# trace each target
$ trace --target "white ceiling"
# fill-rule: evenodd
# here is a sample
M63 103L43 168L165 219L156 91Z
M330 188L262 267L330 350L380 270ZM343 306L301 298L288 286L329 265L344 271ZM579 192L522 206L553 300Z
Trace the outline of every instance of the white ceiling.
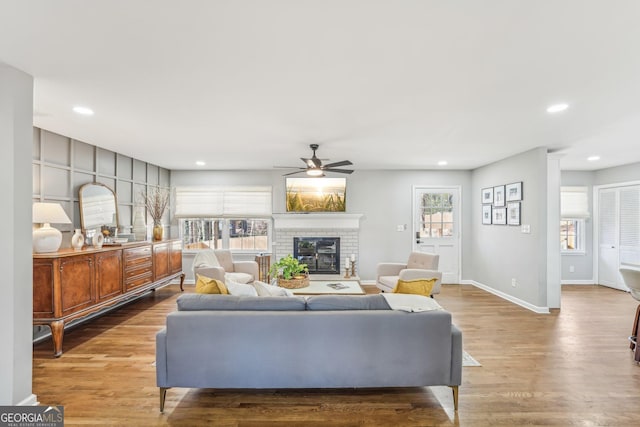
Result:
M224 0L115 0L0 0L0 61L34 75L34 125L171 169L196 169L195 160L205 160L207 169L269 169L276 165L304 166L298 157L310 155L309 143L320 143L318 156L333 161L352 159L355 169L435 169L439 160L449 161L445 169L471 169L542 145L562 154L561 165L564 170L590 170L640 161L640 15L639 0L450 0ZM567 111L551 116L544 109L557 101L571 104ZM75 104L91 107L96 115L84 118L70 111ZM589 155L601 155L599 162L586 162Z

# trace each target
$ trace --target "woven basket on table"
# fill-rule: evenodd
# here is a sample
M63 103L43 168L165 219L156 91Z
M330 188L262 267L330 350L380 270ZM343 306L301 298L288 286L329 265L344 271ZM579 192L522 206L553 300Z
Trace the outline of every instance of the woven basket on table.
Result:
M294 278L290 279L278 278L278 286L289 289L296 289L303 288L309 286L309 280L308 276L304 276L306 277Z

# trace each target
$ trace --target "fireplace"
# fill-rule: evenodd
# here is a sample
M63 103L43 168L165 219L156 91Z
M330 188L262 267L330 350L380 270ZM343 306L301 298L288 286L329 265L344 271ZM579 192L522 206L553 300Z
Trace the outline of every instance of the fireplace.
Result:
M340 274L340 237L294 237L293 242L293 256L302 263L307 264L308 268L310 274L318 273L331 274Z

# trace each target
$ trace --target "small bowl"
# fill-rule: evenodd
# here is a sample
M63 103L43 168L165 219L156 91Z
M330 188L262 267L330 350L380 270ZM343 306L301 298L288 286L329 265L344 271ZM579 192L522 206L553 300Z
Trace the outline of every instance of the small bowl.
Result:
M124 243L128 242L128 238L124 238L116 237L117 238L112 238L112 241L115 243Z

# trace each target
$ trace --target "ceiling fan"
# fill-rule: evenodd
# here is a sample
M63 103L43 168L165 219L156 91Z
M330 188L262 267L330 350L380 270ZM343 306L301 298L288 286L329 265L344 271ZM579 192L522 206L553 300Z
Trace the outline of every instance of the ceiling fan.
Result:
M350 165L354 164L351 161L347 160L325 164L323 164L321 159L316 156L316 151L320 145L317 144L310 144L310 148L312 149L313 153L311 158L300 158L306 165L306 167L301 167L297 168L293 167L283 167L277 166L277 168L300 169L296 171L284 174L283 176L291 175L306 172L307 175L312 176L324 176L324 172L335 172L339 173L350 174L354 172L354 170L348 169L336 169L337 167Z

